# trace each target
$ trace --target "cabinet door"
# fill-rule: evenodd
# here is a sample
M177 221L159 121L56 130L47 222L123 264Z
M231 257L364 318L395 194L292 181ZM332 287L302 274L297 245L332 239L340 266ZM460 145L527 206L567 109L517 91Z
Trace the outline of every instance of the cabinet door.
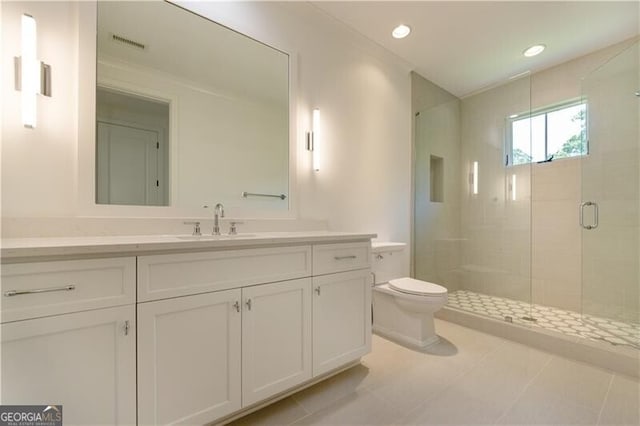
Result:
M243 322L242 327L243 349L242 361L243 375L242 384L243 406L247 406L280 392L311 378L311 278L302 279L243 288Z
M241 408L240 381L241 331L240 290L223 291L138 304L138 420L141 425L160 424L205 424Z
M361 270L322 276L313 278L313 373L314 377L357 359L369 352L371 348L371 279L370 270Z
M63 424L87 425L92 424L136 424L135 343L135 307L130 305L1 324L2 340L2 404L9 405L33 404L38 405L63 404Z

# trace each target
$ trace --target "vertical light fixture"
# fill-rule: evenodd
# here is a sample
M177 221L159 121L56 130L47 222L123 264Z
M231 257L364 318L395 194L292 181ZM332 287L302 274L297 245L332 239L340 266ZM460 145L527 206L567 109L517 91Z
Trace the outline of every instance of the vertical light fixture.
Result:
M37 30L35 18L27 14L23 14L21 18L21 56L15 58L16 78L16 90L22 91L22 121L24 126L28 128L35 128L37 121L37 108L36 95L42 94L46 96L51 96L51 86L50 84L51 72L50 66L41 62L37 58Z
M312 156L313 169L318 172L320 168L320 157L319 148L321 143L320 140L320 136L321 132L320 127L320 110L316 108L312 113L312 130L307 133L307 150L312 152L313 158Z
M36 23L34 18L30 15L22 14L21 30L22 42L21 49L21 79L22 101L22 119L24 127L35 128L36 124L36 95L40 91L39 82L36 70L37 59L36 42Z
M516 185L517 179L516 174L512 174L511 179L511 197L512 201L515 201L517 197L517 189Z
M474 161L473 163L472 182L472 193L475 195L479 194L478 193L478 170L479 166L478 165L478 161Z

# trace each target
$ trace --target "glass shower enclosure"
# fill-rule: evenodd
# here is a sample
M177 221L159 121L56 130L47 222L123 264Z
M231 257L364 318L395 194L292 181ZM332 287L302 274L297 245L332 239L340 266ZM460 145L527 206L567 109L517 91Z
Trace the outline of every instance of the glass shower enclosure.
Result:
M609 333L615 336L606 340L619 345L630 344L640 348L640 131L640 95L639 44L636 42L587 76L583 82L583 100L588 104L586 134L589 145L589 155L583 158L581 163L582 197L579 214L582 232L582 311L585 321L599 328L600 334Z
M442 284L450 290L448 308L594 341L604 341L610 345L640 348L640 65L639 43L635 42L583 78L582 93L572 99L560 99L549 105L535 89L532 76L527 75L472 96L447 101L416 114L414 122L414 214L413 265L415 278ZM555 131L561 135L558 141L549 135Z

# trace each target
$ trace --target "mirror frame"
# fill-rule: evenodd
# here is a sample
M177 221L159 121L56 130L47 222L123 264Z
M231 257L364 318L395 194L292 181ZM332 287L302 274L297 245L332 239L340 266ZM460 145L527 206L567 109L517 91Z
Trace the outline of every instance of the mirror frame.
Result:
M129 218L209 218L210 212L198 207L178 207L171 204L178 184L171 178L169 196L170 206L141 206L97 204L95 183L96 173L96 125L97 49L97 2L78 2L78 9L78 132L77 180L76 184L78 216L88 217ZM296 219L298 215L297 190L297 162L300 144L298 143L296 94L297 80L297 54L271 45L189 9L182 5L174 4L175 7L182 8L235 32L288 55L289 124L288 209L275 211L229 208L226 215L230 218L259 219ZM171 99L171 137L176 140L175 112L176 104ZM166 95L156 94L135 88L135 92L148 94L150 98L166 99ZM175 170L175 145L170 148L170 169ZM108 80L102 86L111 87ZM212 203L219 202L213 198Z

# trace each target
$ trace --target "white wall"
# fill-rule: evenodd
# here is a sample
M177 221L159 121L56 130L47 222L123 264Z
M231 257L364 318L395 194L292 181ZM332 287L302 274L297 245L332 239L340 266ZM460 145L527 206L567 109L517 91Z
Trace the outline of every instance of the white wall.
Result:
M2 216L38 217L43 216L72 216L75 212L76 199L77 151L76 125L77 95L77 9L69 4L25 3L3 2L2 11L2 170ZM38 97L38 122L36 129L26 129L21 125L20 92L14 90L13 58L20 55L20 44L16 42L20 37L20 17L22 13L29 13L36 17L38 24L38 53L40 58L53 67L53 97ZM12 229L8 227L2 230L10 235Z
M377 46L349 30L308 3L223 3L196 2L183 4L232 28L293 54L296 69L295 106L296 117L295 132L298 153L296 193L298 201L295 215L305 226L326 221L331 230L376 232L382 240L409 241L411 171L410 167L411 127L410 85L409 68ZM104 211L111 218L103 222L79 217L87 213L79 206L77 185L90 185L86 178L78 182L78 152L89 148L93 140L78 139L78 108L92 82L77 80L78 69L83 59L96 53L90 51L91 41L78 37L78 30L87 24L78 19L78 3L32 3L3 4L3 104L2 195L3 236L24 236L33 234L25 224L30 223L41 234L54 235L61 232L83 234L130 231L131 224L142 222L114 218L114 211ZM16 108L20 95L13 90L12 57L18 54L14 41L19 30L19 14L29 11L39 22L40 57L53 65L53 98L39 100L40 125L36 130L22 129ZM312 108L321 108L323 125L323 168L317 174L311 170L310 155L303 148ZM151 208L138 208L137 216L160 216ZM159 233L164 231L167 219L157 220ZM48 224L61 222L65 225L56 230ZM153 220L148 219L144 228L151 231Z

